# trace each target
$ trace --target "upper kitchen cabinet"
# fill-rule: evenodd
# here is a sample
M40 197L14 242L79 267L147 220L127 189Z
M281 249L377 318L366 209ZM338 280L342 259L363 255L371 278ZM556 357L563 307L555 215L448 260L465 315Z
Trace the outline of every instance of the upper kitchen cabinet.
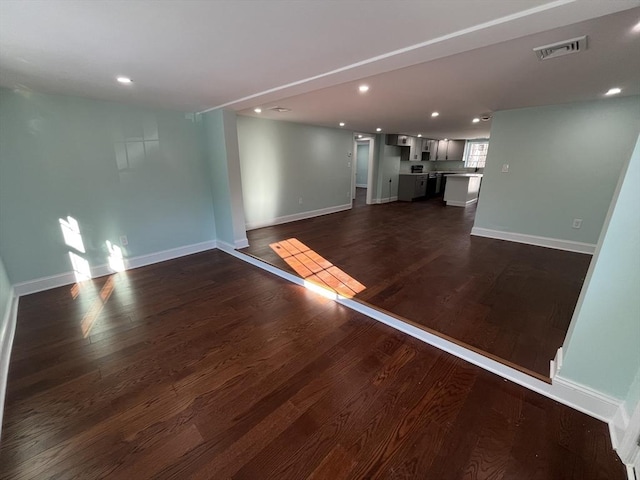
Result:
M437 154L434 158L433 152L431 158L440 161L462 161L463 159L465 144L465 140L439 140L437 148Z
M410 147L413 143L414 138L407 135L391 134L386 134L386 144L388 145L401 146L405 146Z

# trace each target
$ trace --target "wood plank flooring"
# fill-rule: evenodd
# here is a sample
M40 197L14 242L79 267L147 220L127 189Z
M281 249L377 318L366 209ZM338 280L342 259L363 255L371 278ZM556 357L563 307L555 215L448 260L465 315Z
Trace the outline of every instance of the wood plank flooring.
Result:
M295 273L268 245L291 238L299 240L364 285L366 289L354 298L407 319L435 333L439 333L540 378L549 378L549 364L562 344L592 256L497 240L470 236L475 214L475 205L466 208L448 207L438 198L420 202L397 202L380 205L364 205L364 189L358 189L357 205L351 210L247 232L251 247L241 250L288 271Z
M68 478L99 479L363 479L625 479L623 467L611 448L606 425L511 383L219 251L211 251L91 281L80 288L65 287L20 298L17 332L13 346L0 454L0 479Z

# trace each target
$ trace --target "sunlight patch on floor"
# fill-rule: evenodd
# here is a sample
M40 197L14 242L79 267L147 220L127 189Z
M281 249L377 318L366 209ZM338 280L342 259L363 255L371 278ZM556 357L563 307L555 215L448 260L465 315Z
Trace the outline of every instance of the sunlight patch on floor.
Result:
M277 254L299 275L305 280L305 286L317 292L316 286L329 292L318 292L328 297L327 293L350 299L367 288L359 282L295 238L291 238L270 244L271 249Z

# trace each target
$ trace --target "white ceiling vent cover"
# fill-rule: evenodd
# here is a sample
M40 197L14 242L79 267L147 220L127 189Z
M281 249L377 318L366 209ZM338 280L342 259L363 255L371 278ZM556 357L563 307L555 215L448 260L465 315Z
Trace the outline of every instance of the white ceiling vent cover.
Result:
M570 54L578 53L587 49L587 35L539 47L533 49L540 60L544 60L558 57Z

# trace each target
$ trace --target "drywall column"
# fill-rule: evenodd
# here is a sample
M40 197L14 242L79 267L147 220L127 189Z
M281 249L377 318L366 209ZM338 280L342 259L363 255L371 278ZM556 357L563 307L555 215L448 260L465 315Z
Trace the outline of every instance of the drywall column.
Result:
M374 177L374 191L372 197L374 203L385 203L397 200L400 163L400 147L394 146L386 145L384 133L375 135L375 142L374 169L373 173Z
M226 110L218 109L204 114L204 122L206 145L206 154L211 170L214 216L218 244L232 248L240 248L248 246L245 224L239 156L236 113Z
M640 382L636 381L640 367L640 296L638 292L640 285L640 216L637 211L640 201L640 137L638 137L631 159L623 170L592 261L563 347L564 359L559 376L623 401L629 415L640 399Z

